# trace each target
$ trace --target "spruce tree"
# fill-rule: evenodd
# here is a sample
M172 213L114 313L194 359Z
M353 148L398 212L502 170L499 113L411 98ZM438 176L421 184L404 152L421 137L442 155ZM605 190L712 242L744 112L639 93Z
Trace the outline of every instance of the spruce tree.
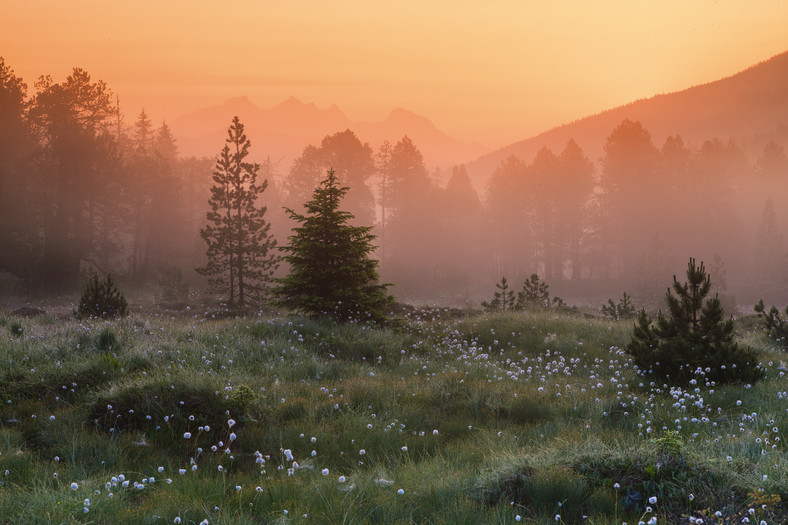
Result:
M711 282L703 264L696 266L694 259L690 259L687 272L688 283L680 284L674 275L673 290L674 296L669 289L666 295L669 316L664 316L660 310L654 325L644 310L640 311L633 335L626 349L639 369L648 374L653 374L674 384L685 384L694 379L701 379L707 382L755 382L763 376L757 357L752 350L739 348L734 339L734 326L732 318L724 319L724 313L718 298L706 298L711 289Z
M541 280L537 274L532 274L528 279L524 281L522 290L517 294L517 302L515 306L517 309L534 308L551 308L551 302L547 283ZM555 296L552 301L553 306L561 307L565 306L564 301Z
M506 277L502 277L500 283L496 283L496 287L499 291L494 292L494 296L492 302L482 302L482 306L486 309L492 309L512 310L515 308L514 291L509 289L509 286Z
M624 291L618 303L614 303L613 299L609 299L607 304L603 304L601 310L603 314L613 320L617 320L628 319L636 317L637 312L631 301L631 297Z
M209 202L211 209L207 214L208 224L199 232L208 245L207 252L208 261L205 267L196 269L199 273L206 275L213 289L228 296L228 307L244 308L248 303L261 304L268 284L272 281L274 271L278 266L281 258L273 251L277 244L270 233L270 224L264 218L267 208L258 204L258 199L268 186L267 179L258 184L259 164L246 162L251 144L244 132L244 126L236 115L228 129L228 137L213 171L213 185Z
M385 321L385 309L394 299L385 292L389 284L379 284L377 271L378 261L370 258L370 253L376 248L371 244L375 237L368 226L353 226L349 223L353 218L352 214L340 209L341 202L349 188L340 186L334 171L329 169L326 177L314 191L312 199L304 204L306 213L302 215L286 207L289 217L298 223L289 239L291 244L280 249L288 253L284 258L290 266L290 274L277 280L278 286L272 288L273 304L313 317L326 316L339 322L357 321L381 323Z

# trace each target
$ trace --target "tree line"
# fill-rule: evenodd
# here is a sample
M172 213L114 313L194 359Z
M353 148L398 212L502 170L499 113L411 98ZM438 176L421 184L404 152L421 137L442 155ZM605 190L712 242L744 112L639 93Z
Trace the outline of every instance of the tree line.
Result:
M497 167L480 195L462 164L454 167L448 175L429 170L417 145L407 136L374 149L349 129L326 136L319 144L307 146L285 174L269 158L255 166L255 184L267 187L254 205L267 208L268 237L282 245L329 168L342 186L349 188L343 200L356 226L373 226L382 280L394 283L393 293L402 300L477 303L504 274L517 283L536 273L565 297L584 294L617 295L625 288L638 300L664 295L664 282L680 269L678 262L690 256L717 261L708 268L716 284L734 283L772 301L787 297L788 259L783 241L787 218L780 216L779 197L788 194L788 159L780 143L771 140L754 161L735 143L712 138L699 145L685 144L680 136L671 136L659 147L639 122L624 121L605 139L602 159L590 159L578 144L570 140L560 152L544 148L531 159L509 157ZM155 283L176 268L195 283L207 283L211 273L195 274L192 269L209 267L204 231L213 210L216 158L183 158L178 155L177 142L165 122L156 127L142 110L130 126L107 85L78 68L61 83L42 76L29 96L27 85L0 59L0 271L22 283L27 293L59 293L76 289L87 268L137 283ZM238 287L230 275L225 294L261 292ZM257 159L265 146L254 144ZM219 163L225 154L217 143Z

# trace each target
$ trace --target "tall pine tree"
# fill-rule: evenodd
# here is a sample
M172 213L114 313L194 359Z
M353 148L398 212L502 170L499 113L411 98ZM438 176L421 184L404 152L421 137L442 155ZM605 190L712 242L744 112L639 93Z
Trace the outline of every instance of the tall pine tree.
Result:
M264 218L267 208L259 205L257 201L268 185L267 179L258 184L259 164L245 162L251 144L244 132L244 126L236 115L228 129L228 137L213 171L212 195L209 201L211 209L207 214L208 223L201 231L201 235L208 245L207 252L208 261L205 267L196 270L200 273L207 276L212 287L218 292L227 294L230 307L244 308L248 304L261 304L268 284L272 281L274 271L279 265L280 257L273 252L276 242L269 233L270 225Z
M281 249L289 253L284 257L290 266L290 274L276 281L280 284L270 290L276 299L272 303L312 317L327 316L341 322L352 321L371 321L379 323L385 321L385 309L393 299L386 292L387 284L378 284L377 261L368 257L375 247L371 244L375 237L370 233L371 227L349 225L353 215L340 209L340 202L349 188L340 186L334 171L329 169L327 176L314 191L312 200L305 203L305 216L286 208L291 218L298 223L290 237L290 245Z

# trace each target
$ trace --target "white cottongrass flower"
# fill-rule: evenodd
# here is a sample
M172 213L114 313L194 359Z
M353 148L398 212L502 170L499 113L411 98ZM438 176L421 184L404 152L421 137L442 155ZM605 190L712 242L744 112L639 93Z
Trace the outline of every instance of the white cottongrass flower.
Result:
M285 457L287 461L293 461L294 458L291 450L289 449L285 449L284 451Z
M652 504L652 505L657 503L657 497L655 496L653 496L648 499L649 503Z
M190 439L192 435L190 432L185 432L183 435L184 439Z
M79 487L77 483L76 482L72 482L70 486L72 490L74 490L76 491Z
M329 470L328 468L324 468L321 472L321 473L323 476L327 476L329 474Z

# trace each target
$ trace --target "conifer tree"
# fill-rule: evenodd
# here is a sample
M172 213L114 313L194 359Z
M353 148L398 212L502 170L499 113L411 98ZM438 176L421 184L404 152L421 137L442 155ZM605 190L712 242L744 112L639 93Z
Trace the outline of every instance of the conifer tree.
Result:
M734 326L732 318L724 319L724 313L718 297L706 299L711 289L711 282L703 264L696 266L694 259L690 259L687 272L688 283L680 284L674 275L673 290L674 296L669 289L666 295L669 316L664 316L660 310L655 325L643 310L640 311L633 335L626 349L640 370L646 373L651 373L674 384L685 384L699 376L706 382L755 382L763 376L757 357L752 350L739 348L734 339Z
M502 277L500 283L496 283L496 287L499 291L494 292L494 299L490 302L482 302L482 306L486 309L492 309L512 310L515 308L514 291L509 289L509 286L506 277Z
M205 267L196 269L199 273L208 276L209 283L216 291L227 294L230 307L244 308L248 303L260 304L266 292L267 284L271 282L274 270L278 267L281 258L273 252L276 242L269 233L270 225L264 218L267 208L259 205L257 201L268 185L267 179L258 184L259 164L245 162L251 144L244 132L244 126L236 115L228 129L228 137L213 171L212 195L209 201L211 209L207 214L208 223L201 231L201 235L208 245L207 251L208 261Z
M618 303L614 303L613 299L608 299L608 303L602 305L601 312L607 317L613 320L618 320L634 318L637 312L631 301L631 297L624 291Z
M550 305L548 285L539 278L537 274L532 274L529 279L525 280L522 291L518 293L517 304L517 309L523 309L527 307L539 307L548 308Z
M385 321L385 309L394 299L385 292L389 284L379 284L377 271L378 261L369 257L374 248L372 242L375 238L369 226L354 226L348 223L354 218L352 214L340 209L341 200L349 189L341 186L333 170L329 170L326 177L314 191L312 199L304 204L306 214L301 215L286 207L289 217L298 223L289 239L291 244L281 249L289 254L283 258L290 264L290 274L277 280L278 286L270 289L275 299L272 303L312 317L326 316L340 322L358 321L362 322L369 321L380 323Z

